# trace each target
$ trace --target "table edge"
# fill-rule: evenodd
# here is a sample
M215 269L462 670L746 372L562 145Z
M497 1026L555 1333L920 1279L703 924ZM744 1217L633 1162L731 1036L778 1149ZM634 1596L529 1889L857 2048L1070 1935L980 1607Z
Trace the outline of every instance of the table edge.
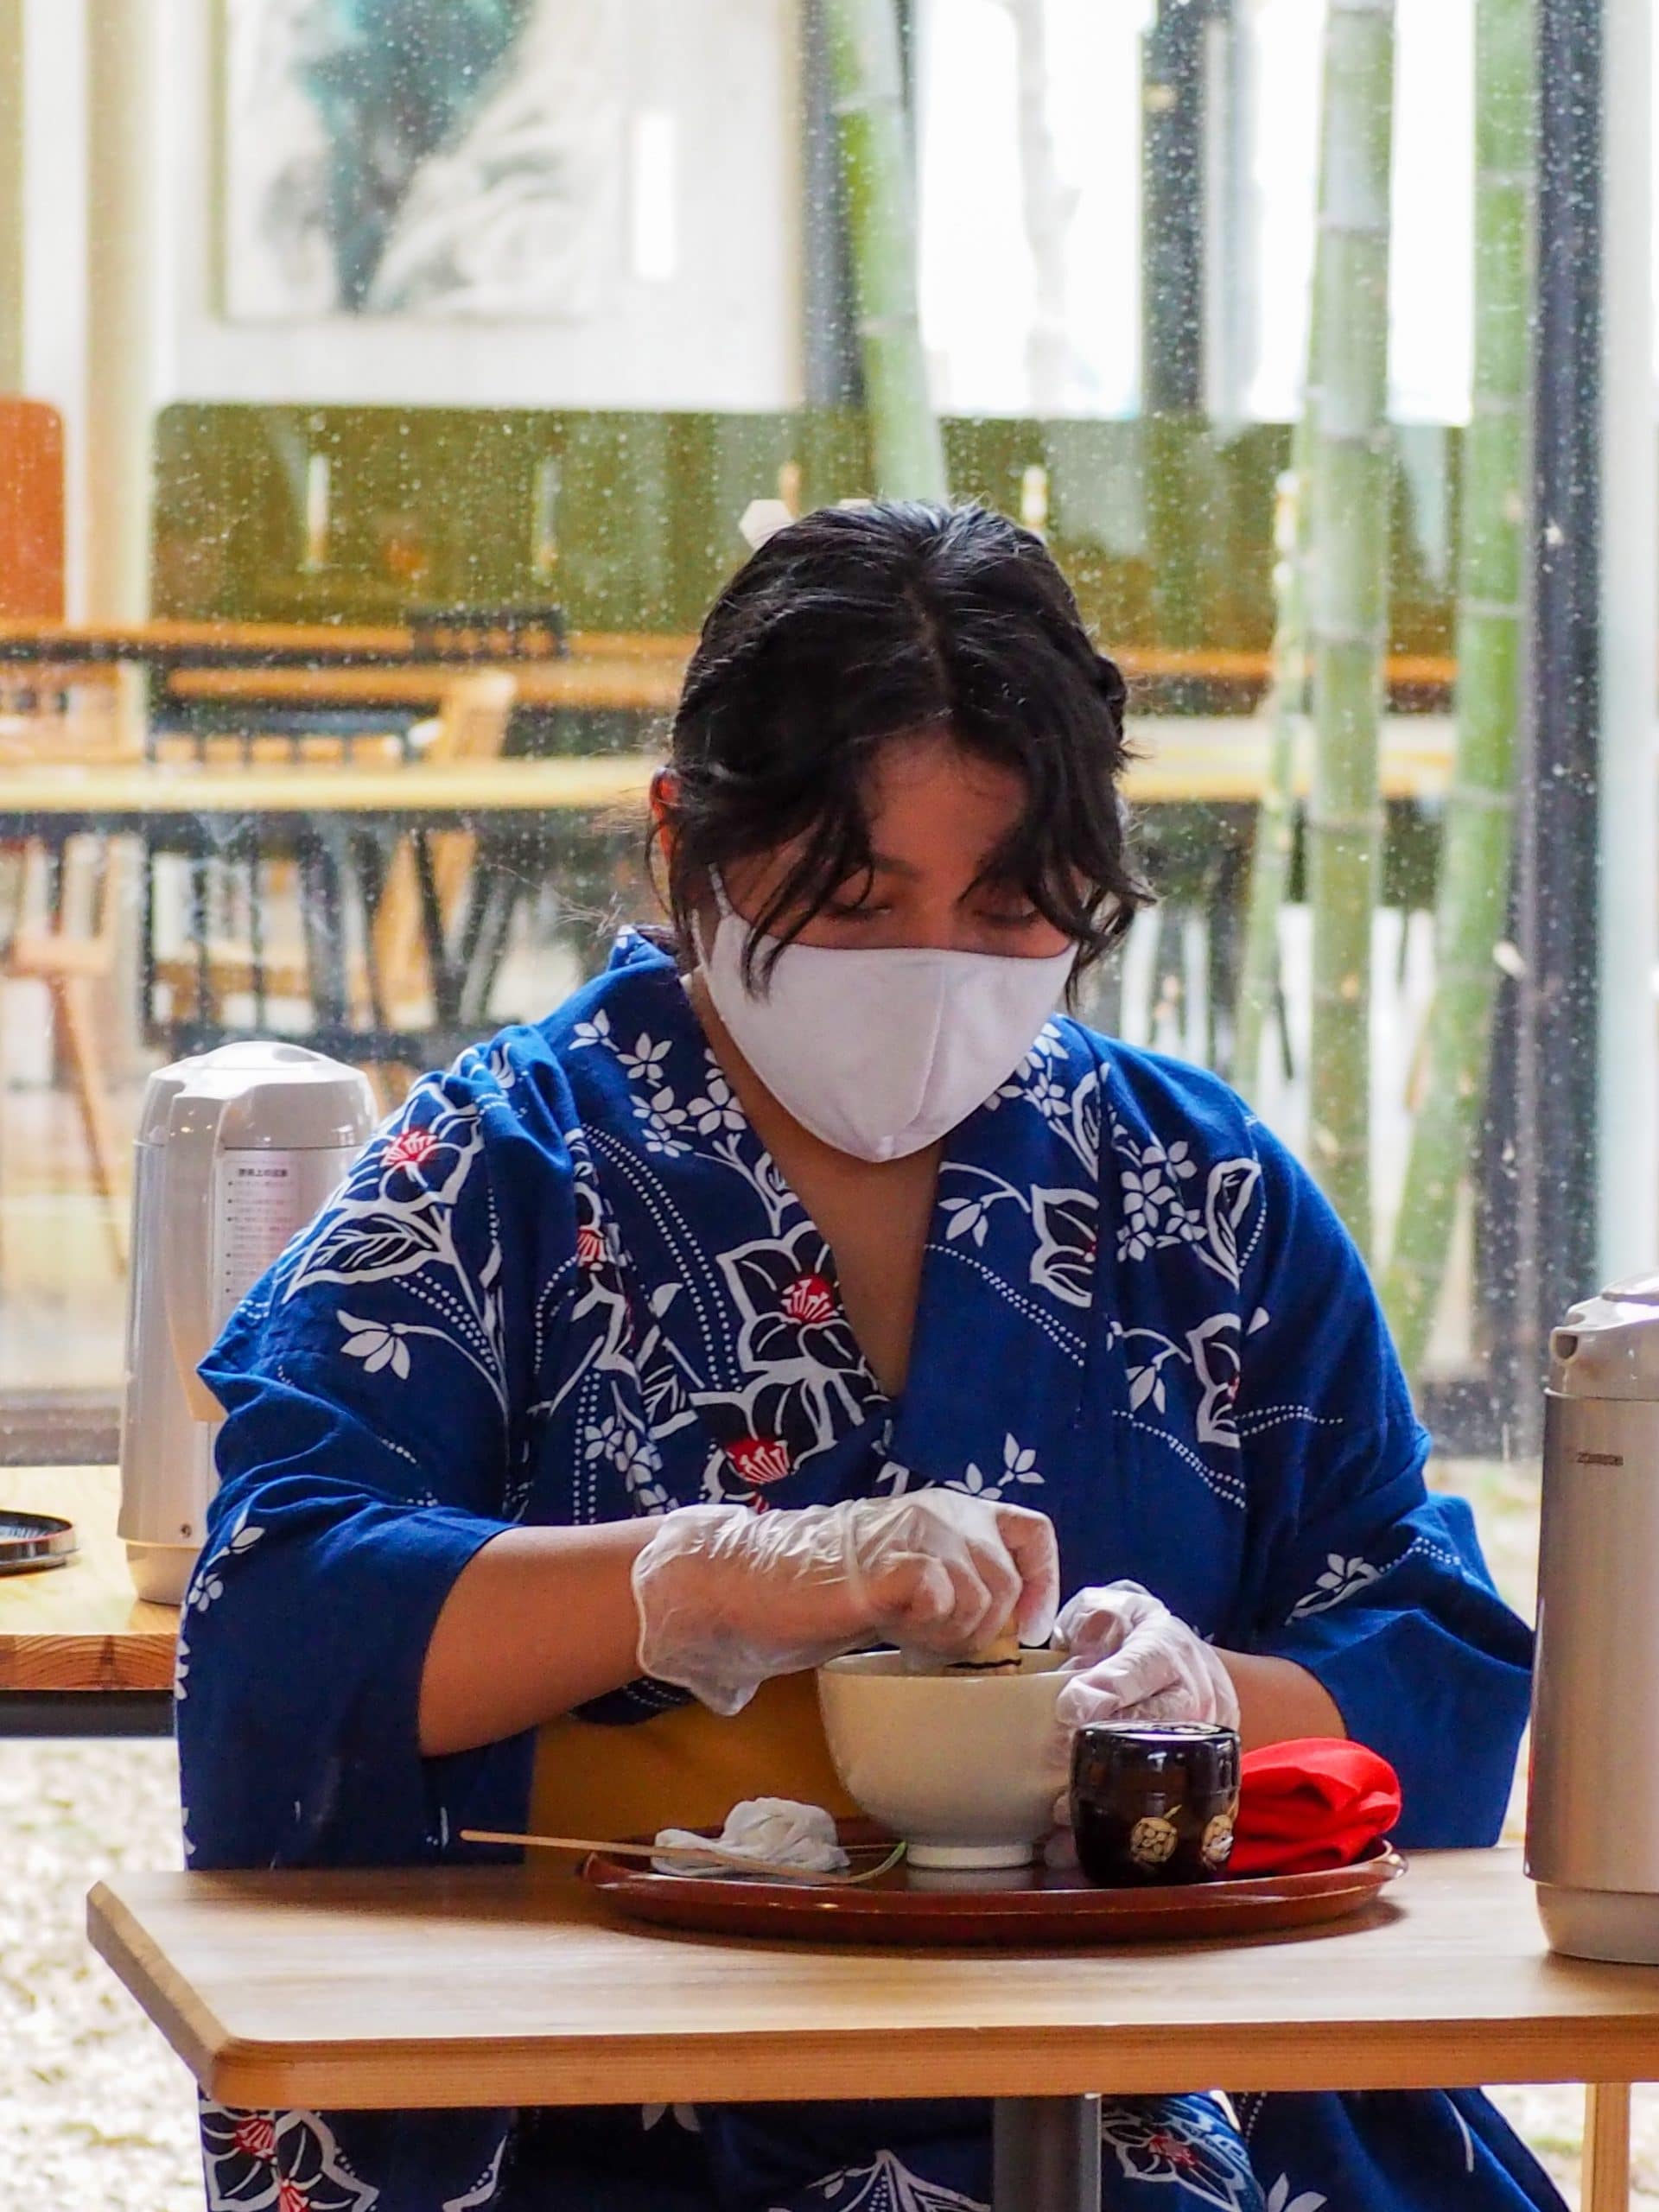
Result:
M107 1881L100 1879L88 1891L85 1928L91 1947L137 2000L134 1971L142 1961L145 1969L144 1986L155 2005L139 1999L142 2008L200 2085L206 2088L215 2069L216 2053L230 2041L223 2023L155 1949L140 1922Z
M613 2041L598 2037L405 2045L395 2055L356 2041L331 2045L322 2056L190 2025L176 2009L156 2023L212 2099L238 2108L475 2108L500 2105L610 2105L862 2099L890 2091L895 2042L868 2031L763 2031L709 2038L707 2050L683 2034ZM1324 2023L1313 2051L1306 2033L1289 2027L1194 2036L1182 2028L1120 2027L1103 2033L1124 2044L1116 2050L1070 2028L1043 2031L959 2028L936 2032L925 2051L909 2043L903 2052L907 2096L1169 2095L1205 2092L1224 2081L1235 2093L1477 2088L1488 2082L1632 2082L1652 2077L1656 2062L1653 2028L1625 2022L1495 2023L1476 2019L1362 2027L1356 2045Z
M0 1699L46 1692L79 1695L168 1693L174 1688L177 1636L153 1630L67 1630L59 1632L38 1631L0 1637ZM41 1667L39 1679L30 1677L30 1662ZM121 1647L118 1659L112 1647Z
M110 1882L99 1882L88 1897L90 1940L213 2099L234 2107L368 2107L784 2101L801 2096L866 2098L889 2086L899 2037L872 2024L778 2026L645 2035L563 2031L494 2040L486 2033L399 2043L350 2037L308 2047L232 2032L155 1948L146 1931L143 1894L130 1908ZM1177 2094L1215 2086L1266 2091L1427 2088L1491 2082L1636 2082L1659 2075L1659 2016L1647 2010L1522 2018L1464 2015L1427 2022L1402 2018L1207 2024L1200 2036L1185 2025L1108 2019L987 2026L960 2020L903 2039L907 2094L954 2096Z

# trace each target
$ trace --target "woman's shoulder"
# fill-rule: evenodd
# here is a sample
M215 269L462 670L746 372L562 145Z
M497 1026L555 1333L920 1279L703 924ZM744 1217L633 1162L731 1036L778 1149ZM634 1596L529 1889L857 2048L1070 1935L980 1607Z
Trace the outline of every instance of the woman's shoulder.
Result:
M1176 1057L1123 1043L1067 1018L1054 1024L1075 1068L1086 1062L1095 1069L1098 1088L1102 1179L1128 1192L1146 1191L1149 1172L1154 1187L1180 1200L1194 1227L1225 1219L1237 1251L1247 1255L1288 1243L1298 1245L1340 1243L1343 1233L1310 1174L1289 1147L1220 1075Z
M1075 1066L1092 1065L1097 1071L1107 1119L1131 1128L1137 1138L1188 1142L1209 1152L1254 1153L1264 1131L1245 1100L1217 1073L1176 1057L1124 1043L1068 1016L1057 1018L1052 1026Z
M654 1026L666 1039L677 1035L692 1022L677 963L658 936L630 925L619 932L604 968L534 1026L534 1033L549 1056L569 1068L579 1064L579 1057L598 1042Z
M1058 1026L1073 1032L1072 1049L1094 1052L1100 1071L1103 1172L1143 1181L1150 1166L1209 1224L1226 1217L1236 1251L1243 1256L1335 1255L1363 1274L1363 1264L1313 1174L1292 1148L1224 1078L1177 1057L1130 1046L1070 1021Z
M567 1139L594 1108L582 1072L594 1062L592 1048L626 1037L632 1044L654 1026L665 1037L686 1020L683 992L673 958L642 933L628 929L619 937L605 969L539 1020L506 1025L486 1041L467 1048L448 1069L423 1078L420 1088L471 1107L500 1134L551 1129Z

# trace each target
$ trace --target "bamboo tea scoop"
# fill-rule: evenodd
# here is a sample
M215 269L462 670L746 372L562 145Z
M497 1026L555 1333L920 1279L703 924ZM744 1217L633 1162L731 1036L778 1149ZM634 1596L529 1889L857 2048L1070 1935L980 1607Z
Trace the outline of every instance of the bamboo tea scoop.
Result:
M698 1862L706 1872L709 1861L744 1872L813 1885L849 1886L871 1881L897 1865L906 1849L901 1841L874 1866L855 1872L820 1872L780 1862L766 1861L742 1853L728 1850L712 1841L696 1846L633 1844L607 1840L467 1829L460 1833L463 1841L557 1851L579 1856L601 1855L646 1860L677 1859Z

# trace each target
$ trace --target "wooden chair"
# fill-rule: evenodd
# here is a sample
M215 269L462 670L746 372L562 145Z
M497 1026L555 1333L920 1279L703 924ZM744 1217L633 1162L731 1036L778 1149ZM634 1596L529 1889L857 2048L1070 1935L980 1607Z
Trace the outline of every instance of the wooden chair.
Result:
M369 950L382 1007L390 1025L417 1027L426 1016L431 986L413 837L400 836L388 866L370 928ZM517 690L511 672L482 669L461 675L447 688L440 714L410 731L408 773L419 776L425 764L490 759L501 753ZM308 999L312 982L305 959L283 951L257 959L246 942L210 942L206 964L209 1004L200 1006L202 964L193 951L164 957L155 963L155 978L170 988L175 1009L221 1020L226 999L252 994L258 981L267 998ZM472 832L450 830L430 835L430 850L439 909L446 928L453 922L467 891L476 846ZM360 957L353 963L351 997L354 1019L367 1020L372 1004L368 963Z
M22 849L18 912L25 918L38 905L48 917L42 923L22 918L9 944L0 950L0 981L44 983L52 1006L59 1060L74 1093L86 1139L94 1190L104 1203L111 1246L118 1270L124 1271L127 1258L124 1147L112 1109L105 1045L109 1023L99 1002L116 974L124 874L116 841L89 835L71 838L55 855L36 841ZM76 920L78 876L87 891L80 927Z
M413 842L407 836L400 840L385 880L373 924L373 950L384 1005L391 1021L399 1022L429 995L432 984L423 922L417 868ZM505 671L480 671L458 678L447 695L439 715L416 730L425 737L422 757L433 764L497 758L503 749L516 693L513 675ZM477 843L471 831L449 830L431 836L432 869L439 910L447 931L467 889Z
M0 662L0 765L129 763L143 759L144 718L141 671L130 666Z
M120 1268L126 1263L125 1147L114 1116L108 1071L108 989L117 975L124 880L121 848L116 840L90 833L72 837L56 852L40 839L10 841L1 849L15 863L16 926L8 940L0 935L0 981L44 983L52 1007L57 1061L74 1093L86 1139L95 1192L103 1199L112 1252ZM12 664L0 671L0 765L124 763L143 757L143 700L137 671L120 669L64 669Z

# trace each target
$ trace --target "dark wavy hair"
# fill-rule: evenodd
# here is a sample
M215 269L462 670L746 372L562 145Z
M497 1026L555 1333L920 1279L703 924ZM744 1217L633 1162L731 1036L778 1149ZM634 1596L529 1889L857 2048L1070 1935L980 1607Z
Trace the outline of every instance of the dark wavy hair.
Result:
M1115 663L1094 649L1067 582L1039 537L987 508L898 502L817 510L779 529L753 553L711 607L689 668L672 728L670 772L659 783L658 835L667 855L667 901L683 952L688 952L710 871L798 839L799 854L753 920L745 964L752 984L759 937L790 941L843 884L873 870L865 795L874 755L893 736L944 728L963 749L1017 772L1027 792L1021 817L982 871L982 880L1014 887L1079 947L1080 969L1107 951L1150 895L1130 858L1118 780L1125 764L1123 677Z

